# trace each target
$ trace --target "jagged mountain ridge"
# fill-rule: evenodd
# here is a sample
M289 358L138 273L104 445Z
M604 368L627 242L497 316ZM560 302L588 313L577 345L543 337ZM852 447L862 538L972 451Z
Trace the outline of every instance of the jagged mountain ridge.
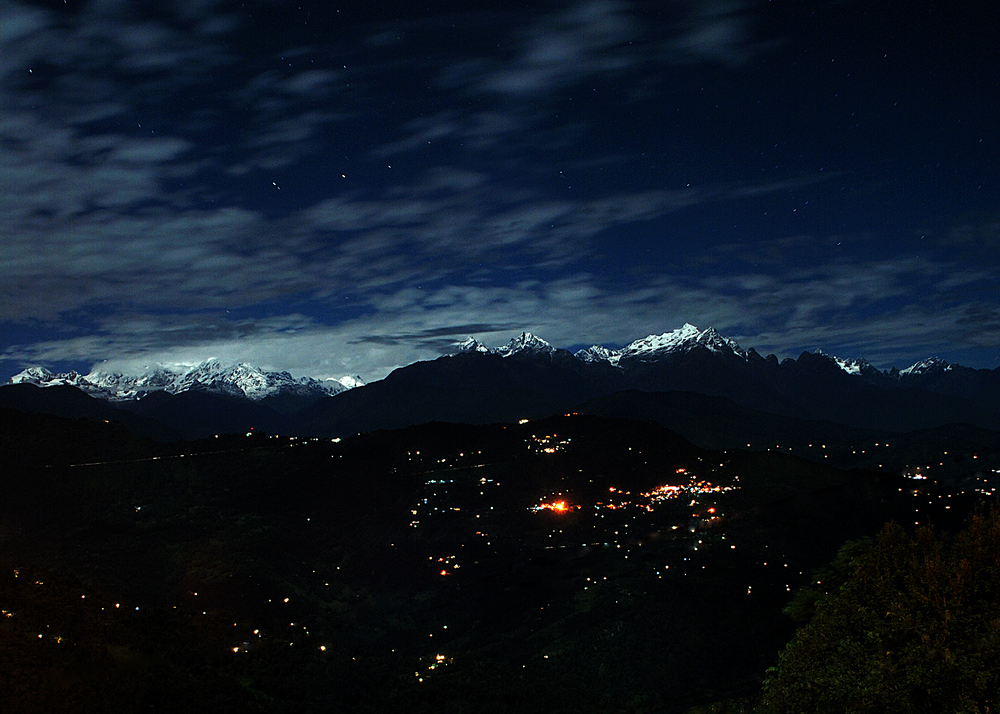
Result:
M244 362L231 365L212 359L189 368L181 369L158 365L146 373L134 375L96 371L83 375L76 372L54 373L42 367L29 367L10 379L9 384L27 383L39 386L69 385L108 401L125 401L139 399L152 392L159 391L175 394L192 389L201 389L257 400L280 394L293 394L303 396L331 396L364 383L360 377L318 380L308 376L295 379L287 372L266 371ZM523 332L501 347L490 348L471 336L455 345L455 353L480 353L522 358L530 356L567 359L571 357L584 364L604 363L625 370L631 365L656 362L672 356L686 354L700 345L713 354L735 356L747 361L758 355L753 348L744 349L735 340L723 336L713 327L702 329L686 322L682 327L659 335L652 334L634 341L619 350L596 345L572 354L529 332ZM926 358L905 369L879 370L864 358L840 358L818 350L814 353L829 360L848 374L883 383L928 375L941 375L956 370L968 370L937 357Z
M735 341L722 336L712 327L703 330L686 322L682 327L668 333L650 335L634 341L622 349L617 350L598 345L578 351L571 356L584 363L605 362L617 367L630 360L641 361L653 361L666 355L687 352L699 344L713 352L730 352L734 354L747 354ZM471 336L456 345L456 353L477 352L494 354L505 357L532 355L544 355L553 356L560 352L563 357L571 355L568 351L556 348L543 339L529 332L523 332L501 347L489 348Z
M84 375L74 372L56 374L42 367L31 367L12 377L10 384L32 384L44 387L60 385L73 386L95 397L111 402L134 401L156 392L176 394L192 390L207 391L255 400L282 395L292 395L305 397L332 396L363 382L358 378L345 382L330 379L321 381L311 377L294 378L287 372L266 371L246 363L227 365L218 360L212 359L185 370L158 365L150 371L139 375L127 375L97 371Z
M639 339L619 350L596 346L573 354L525 331L499 348L488 348L472 337L456 345L456 353L398 368L384 379L334 394L314 392L316 380L295 380L285 373L264 373L247 365L228 367L212 362L182 375L159 370L139 377L60 375L33 369L20 374L21 381L76 386L106 401L116 401L124 407L189 434L201 435L251 427L310 436L341 436L360 431L400 427L434 420L470 423L500 422L570 411L590 399L625 390L648 392L682 391L729 399L744 407L798 419L824 419L855 427L905 432L956 422L1000 430L1000 370L974 370L931 358L904 370L881 371L864 360L833 357L819 352L805 352L795 359L778 360L773 354L765 357L710 328L703 330L688 324L674 331Z
M670 356L685 354L700 346L715 354L736 356L746 361L760 356L754 348L744 349L736 340L722 335L713 327L703 329L686 322L682 327L666 333L649 335L634 341L619 350L596 344L571 354L582 363L606 363L617 368L625 368L631 363L654 362ZM865 358L841 358L818 349L813 353L828 360L849 375L864 377L870 380L904 380L909 377L948 372L957 369L968 369L948 362L938 357L925 358L904 369L879 370ZM455 345L455 353L474 352L494 354L504 357L532 355L551 355L568 352L554 347L543 339L529 332L523 332L502 347L490 348L471 336Z
M574 355L526 332L499 348L488 348L472 337L459 344L455 354L397 369L385 379L310 406L303 433L338 436L358 429L392 428L432 420L481 423L571 411L589 399L625 390L648 392L685 391L729 399L747 408L799 419L824 419L859 428L906 431L955 423L968 423L991 429L1000 429L1000 371L975 370L953 366L947 370L880 371L864 360L846 360L808 351L793 359L779 360L742 347L712 330L687 325L670 333L643 338L617 351L597 345Z
M623 361L627 364L628 360L653 361L665 355L688 352L699 345L714 353L729 353L745 357L747 353L734 340L722 336L712 327L703 330L686 322L682 327L668 333L653 335L634 341L620 350L612 350L596 345L585 351L588 357L606 355L605 360L616 366L621 366Z

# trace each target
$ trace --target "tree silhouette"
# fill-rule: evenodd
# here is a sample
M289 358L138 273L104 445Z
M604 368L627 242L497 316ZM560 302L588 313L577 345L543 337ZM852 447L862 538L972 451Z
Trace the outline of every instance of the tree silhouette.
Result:
M881 712L994 712L1000 703L1000 545L1000 514L995 510L974 515L966 528L952 539L937 536L930 528L920 528L912 538L897 524L886 525L874 542L856 541L845 546L829 570L791 604L789 614L808 618L768 674L758 711L776 714L787 712Z

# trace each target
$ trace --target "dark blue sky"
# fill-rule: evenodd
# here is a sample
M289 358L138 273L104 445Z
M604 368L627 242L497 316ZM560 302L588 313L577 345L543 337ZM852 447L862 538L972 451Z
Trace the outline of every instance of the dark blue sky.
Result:
M470 334L491 345L527 329L558 346L620 345L691 322L783 358L812 348L900 368L932 355L978 368L1000 366L1000 11L994 3L786 2L709 0L389 3L55 0L3 3L0 23L0 379L30 365L131 370L152 363L192 363L215 357L316 376L380 378L395 366L436 356Z

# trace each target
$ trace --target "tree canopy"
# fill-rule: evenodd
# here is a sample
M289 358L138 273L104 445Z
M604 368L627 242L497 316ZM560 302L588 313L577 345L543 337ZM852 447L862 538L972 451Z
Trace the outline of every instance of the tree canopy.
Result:
M811 588L801 591L786 611L794 617L808 619L782 653L777 665L769 670L758 712L772 714L814 712L831 713L952 712L996 712L1000 699L1000 511L974 514L966 528L952 538L937 535L929 528L919 528L912 537L896 524L886 525L876 539L848 542L829 569L817 575Z

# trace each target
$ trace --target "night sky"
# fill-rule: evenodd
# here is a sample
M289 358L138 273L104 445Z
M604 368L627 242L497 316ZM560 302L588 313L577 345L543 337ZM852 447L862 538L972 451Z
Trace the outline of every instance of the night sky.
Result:
M26 366L131 371L154 363L191 364L213 357L301 375L379 379L396 366L435 357L469 335L496 346L525 329L560 347L616 346L690 322L782 358L815 349L899 368L933 355L973 367L1000 367L1000 3L992 2L787 2L703 0L520 2L288 2L5 0L0 5L0 382Z

